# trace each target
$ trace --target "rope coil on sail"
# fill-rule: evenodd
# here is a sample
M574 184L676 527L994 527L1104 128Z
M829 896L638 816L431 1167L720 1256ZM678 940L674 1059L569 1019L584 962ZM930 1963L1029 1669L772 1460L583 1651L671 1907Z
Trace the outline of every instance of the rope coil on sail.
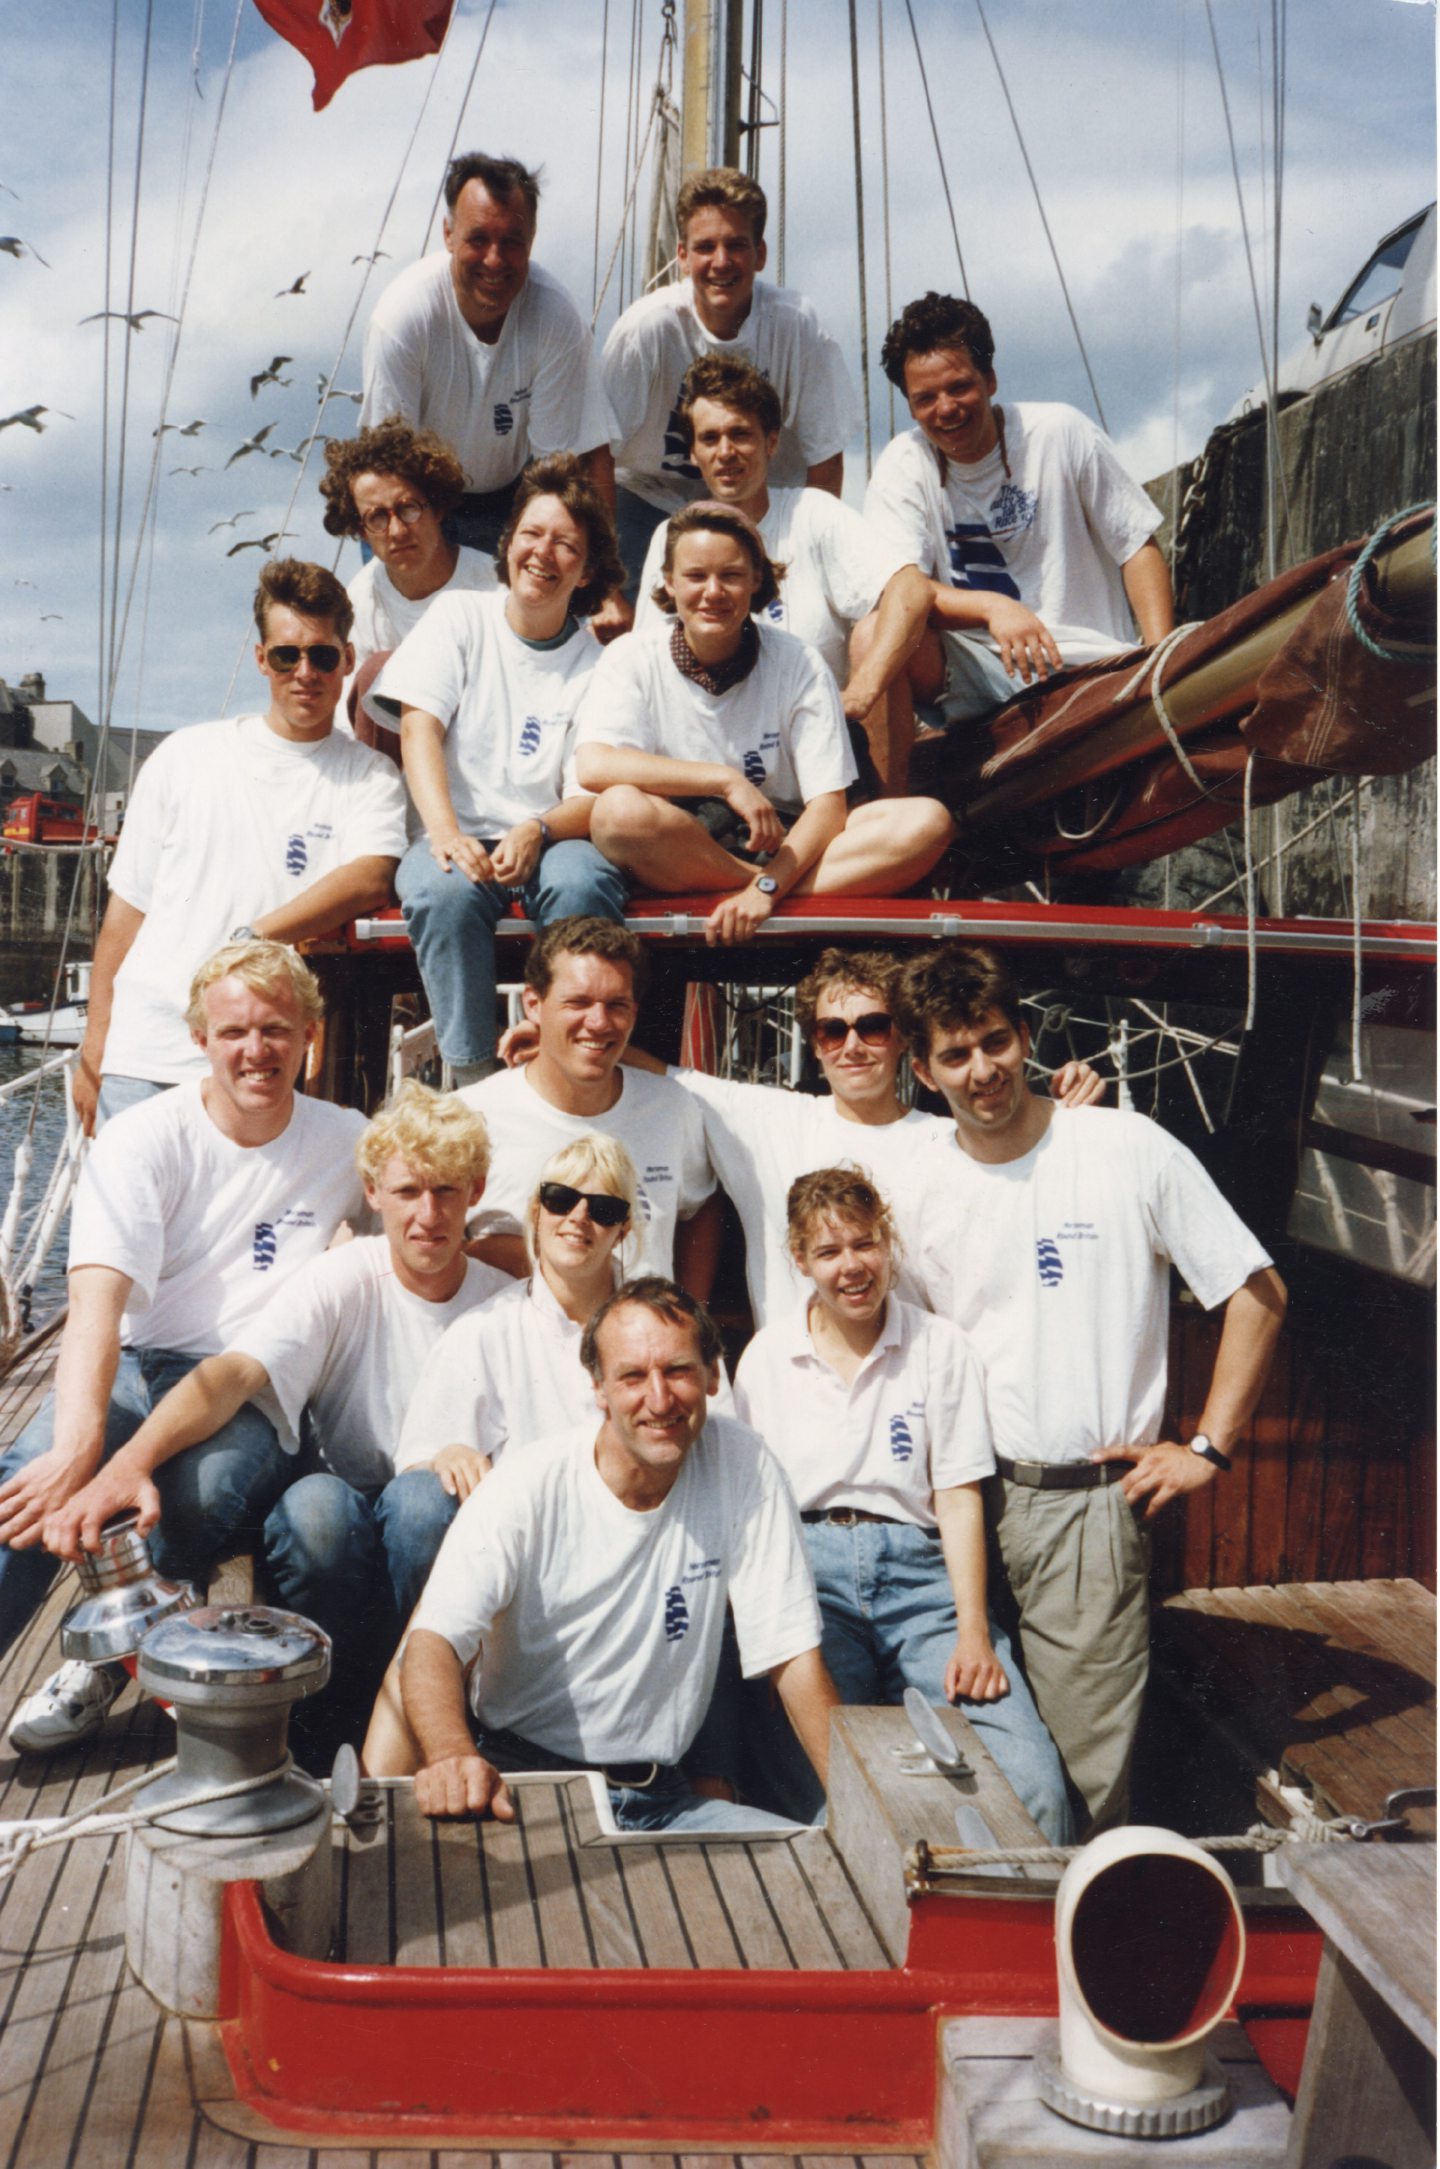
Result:
M1379 660L1387 663L1415 661L1420 652L1434 653L1433 647L1423 650L1410 646L1399 648L1388 647L1368 633L1359 616L1359 605L1366 571L1383 543L1396 528L1418 514L1435 511L1435 504L1422 502L1390 515L1373 533L1355 561L1347 580L1345 599L1347 621L1352 634L1364 649ZM1436 541L1436 529L1432 521L1431 542L1433 557Z

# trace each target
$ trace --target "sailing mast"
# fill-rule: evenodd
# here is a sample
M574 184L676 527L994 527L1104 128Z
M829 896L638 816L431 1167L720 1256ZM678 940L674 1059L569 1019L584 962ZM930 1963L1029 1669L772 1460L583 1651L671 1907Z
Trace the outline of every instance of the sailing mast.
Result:
M739 125L743 0L685 0L681 153L683 174L714 165L739 165Z

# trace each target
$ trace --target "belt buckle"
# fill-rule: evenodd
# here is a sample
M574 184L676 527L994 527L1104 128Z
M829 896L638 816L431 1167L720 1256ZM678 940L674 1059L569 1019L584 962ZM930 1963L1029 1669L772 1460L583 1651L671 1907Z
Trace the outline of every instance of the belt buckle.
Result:
M607 1784L613 1785L620 1789L645 1791L653 1788L659 1776L661 1766L653 1760L647 1767L646 1774L642 1777L623 1776L612 1773L611 1769L607 1768L604 1773Z
M1015 1473L1015 1480L1031 1488L1044 1488L1048 1464L1027 1460L1016 1460L1011 1463Z

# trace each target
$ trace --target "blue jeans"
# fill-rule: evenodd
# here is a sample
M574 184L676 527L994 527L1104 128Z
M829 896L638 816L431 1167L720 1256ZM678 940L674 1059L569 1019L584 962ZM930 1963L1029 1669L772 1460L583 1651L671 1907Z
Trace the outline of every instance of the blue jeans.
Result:
M338 1645L354 1639L359 1631L384 1643L391 1654L422 1592L442 1540L459 1506L431 1469L417 1468L397 1475L377 1493L365 1494L329 1471L303 1475L284 1492L265 1521L264 1539L267 1567L282 1603L317 1623Z
M681 1830L739 1836L792 1828L789 1819L738 1803L704 1797L691 1792L681 1769L661 1765L653 1783L643 1788L611 1784L607 1788L616 1823L622 1830ZM471 1722L478 1750L501 1773L519 1770L574 1771L576 1762L506 1730L486 1727L472 1715Z
M898 1704L912 1685L936 1706L945 1704L944 1674L955 1644L957 1623L952 1591L938 1535L901 1523L862 1523L851 1527L806 1523L804 1534L823 1616L822 1654L843 1702L850 1704ZM1053 1741L1038 1712L1008 1639L991 1617L992 1645L1010 1683L1010 1693L997 1702L966 1701L959 1706L1037 1825L1052 1843L1068 1843L1073 1833L1063 1769Z
M633 604L638 594L640 577L655 528L668 520L669 515L623 487L617 487L616 528L620 554L626 569L625 597Z
M171 1088L166 1083L120 1075L104 1075L101 1081L96 1114L96 1132L115 1116Z
M493 1059L497 1042L495 928L509 904L512 891L493 883L477 884L457 870L443 872L423 835L409 846L396 874L396 886L435 1024L440 1052L451 1065L471 1065ZM624 876L586 840L559 841L543 852L535 872L521 893L528 916L539 926L573 914L600 916L617 922L623 919L627 894Z
M289 1480L294 1464L281 1448L271 1423L248 1402L209 1440L186 1449L154 1472L162 1504L161 1522L148 1538L152 1561L163 1575L176 1580L203 1580L216 1558L239 1543L258 1543L263 1520ZM163 1396L195 1367L198 1357L157 1349L122 1349L107 1414L102 1459L108 1460L133 1434ZM17 1551L0 1545L0 1652L7 1648L37 1610L62 1562L37 1548ZM49 1450L54 1439L55 1401L52 1393L0 1461L0 1483Z

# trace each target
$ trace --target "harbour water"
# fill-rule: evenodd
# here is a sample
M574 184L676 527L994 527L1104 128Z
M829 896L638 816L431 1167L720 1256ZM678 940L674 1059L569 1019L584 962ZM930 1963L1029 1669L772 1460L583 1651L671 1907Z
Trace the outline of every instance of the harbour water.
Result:
M64 1137L65 1119L62 1076L57 1072L30 1088L17 1090L0 1099L0 1213L9 1199L16 1152L34 1117L33 1150L17 1253L23 1252L24 1236L40 1203L51 1166ZM68 1236L68 1215L28 1298L30 1323L38 1327L62 1305L65 1299L65 1261ZM0 1087L31 1074L55 1055L43 1058L40 1048L18 1046L0 1047Z

